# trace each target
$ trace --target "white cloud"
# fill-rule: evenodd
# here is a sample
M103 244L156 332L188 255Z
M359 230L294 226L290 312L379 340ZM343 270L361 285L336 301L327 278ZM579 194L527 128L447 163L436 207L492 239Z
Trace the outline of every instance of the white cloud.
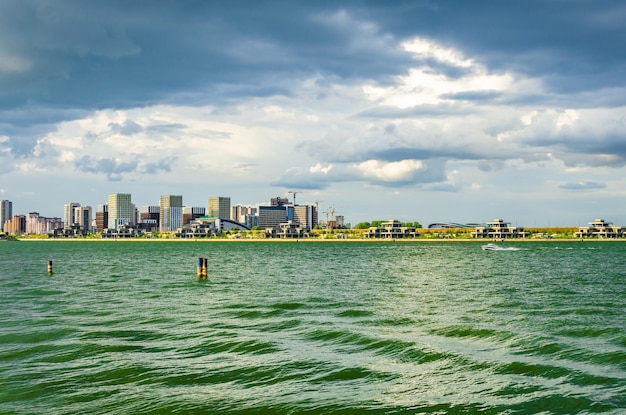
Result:
M398 76L396 84L391 86L377 86L372 84L364 86L363 90L368 98L382 105L387 105L402 108L407 108L422 105L435 105L450 101L448 97L464 93L494 92L510 90L513 86L515 79L511 74L504 73L500 74L489 73L485 67L469 59L465 59L460 52L453 49L443 47L431 41L417 38L404 44L404 48L408 51L414 53L416 57L429 58L462 70L463 76L451 77L436 67L432 67L428 61L410 69L407 75Z
M366 178L384 182L402 182L411 180L414 176L416 172L423 171L427 168L425 166L421 161L415 160L403 160L399 162L393 162L387 163L376 160L369 160L355 165L354 168L360 172Z
M325 167L322 166L320 162L315 165L310 167L309 170L310 173L322 173L327 174L331 171L333 167L331 163Z
M416 58L425 59L431 59L454 66L468 68L474 64L473 60L465 58L461 52L451 48L447 48L433 41L421 38L416 38L403 43L402 46L405 50L412 53Z

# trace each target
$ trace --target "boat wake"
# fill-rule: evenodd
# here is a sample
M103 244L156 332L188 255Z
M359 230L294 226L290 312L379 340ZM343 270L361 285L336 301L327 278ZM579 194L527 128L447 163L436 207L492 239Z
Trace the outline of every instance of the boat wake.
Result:
M519 251L520 249L521 248L513 247L504 247L490 243L486 245L481 246L482 250L489 251Z

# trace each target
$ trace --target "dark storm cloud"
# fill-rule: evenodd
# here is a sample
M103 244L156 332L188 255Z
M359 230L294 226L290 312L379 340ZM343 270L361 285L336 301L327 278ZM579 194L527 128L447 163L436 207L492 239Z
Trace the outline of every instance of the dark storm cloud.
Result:
M0 135L8 135L12 154L25 155L31 152L36 140L59 121L78 118L77 112L108 108L128 108L165 103L190 105L219 104L243 98L293 94L293 84L317 74L328 75L347 83L370 79L382 85L416 65L427 65L451 78L464 76L464 69L433 61L422 61L399 49L402 41L421 36L455 48L493 71L508 71L543 80L547 90L563 95L623 86L623 75L626 71L626 29L626 6L622 1L540 0L497 2L484 0L435 2L426 0L328 2L256 1L213 2L184 1L8 0L0 2L0 129ZM465 92L447 97L456 100L484 101L500 99L497 94ZM26 108L42 108L49 116L46 123L14 115ZM421 111L444 114L464 110L446 106L405 110L405 116L419 116ZM397 110L381 108L361 114L368 117L403 116ZM129 123L119 126L120 134L130 134L140 127ZM613 94L613 105L625 104L624 94ZM539 103L548 98L535 95L525 98Z
M409 62L409 57L393 48L395 40L379 45L368 42L381 34L362 29L347 17L333 17L338 8L323 5L307 6L283 2L235 2L231 3L148 1L129 2L61 1L52 3L39 1L7 1L0 5L0 32L3 54L23 63L23 70L5 71L0 78L0 107L15 107L32 100L49 104L93 108L122 108L176 100L175 95L183 90L191 93L196 89L219 91L218 85L236 84L252 93L271 94L273 81L279 91L289 90L274 77L278 72L288 74L287 80L303 73L328 72L344 77L373 77L396 73ZM221 98L207 95L202 100L215 100Z
M405 72L410 58L397 49L397 42L417 35L438 39L486 62L492 68L510 68L523 73L556 78L558 90L594 88L622 83L625 60L623 46L626 42L623 26L615 16L626 15L626 9L620 1L528 1L524 2L454 1L432 3L427 1L369 2L357 1L344 4L324 1L304 3L283 1L254 2L136 1L7 1L0 3L0 32L3 56L16 62L14 71L4 70L0 76L0 107L16 107L30 100L49 104L93 108L134 106L175 99L174 93L225 84L248 86L252 94L262 80L280 81L272 75L283 72L288 79L317 72L330 73L345 78L357 77L376 79Z
M623 23L626 19L626 4L618 0L603 0L592 2L583 0L565 1L552 1L538 0L501 2L485 0L437 2L433 10L418 10L408 7L400 14L401 7L385 10L383 6L377 10L382 16L377 21L387 21L386 28L394 24L396 36L409 36L420 34L448 44L479 60L493 70L508 70L546 79L548 88L562 93L616 86L621 84L626 70L626 53L622 45L626 44L626 31Z

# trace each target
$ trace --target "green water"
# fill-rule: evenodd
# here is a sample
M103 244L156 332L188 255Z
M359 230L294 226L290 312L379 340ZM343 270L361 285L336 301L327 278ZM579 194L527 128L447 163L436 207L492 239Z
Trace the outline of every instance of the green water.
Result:
M188 242L22 242L0 242L0 414L321 414L553 414L626 413L626 242L507 243L507 251L482 251L478 243L422 243ZM203 282L196 278L196 258L209 258L209 278ZM55 274L47 276L46 261L53 260Z

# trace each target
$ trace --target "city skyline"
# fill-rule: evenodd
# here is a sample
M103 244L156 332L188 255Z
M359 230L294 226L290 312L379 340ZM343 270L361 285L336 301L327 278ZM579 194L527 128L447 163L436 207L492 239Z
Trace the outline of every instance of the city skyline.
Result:
M622 1L565 2L553 0L514 2L400 0L396 2L235 2L220 4L209 2L55 2L10 0L0 3L0 199L12 200L14 212L36 211L48 216L63 217L63 205L73 201L93 207L104 202L102 195L126 192L141 205L162 195L183 195L187 206L205 206L208 194L226 195L241 205L258 206L273 196L297 198L299 204L319 205L322 213L332 206L352 224L375 219L432 222L485 222L499 217L523 226L577 226L599 217L626 225L626 155L625 138L626 6Z

